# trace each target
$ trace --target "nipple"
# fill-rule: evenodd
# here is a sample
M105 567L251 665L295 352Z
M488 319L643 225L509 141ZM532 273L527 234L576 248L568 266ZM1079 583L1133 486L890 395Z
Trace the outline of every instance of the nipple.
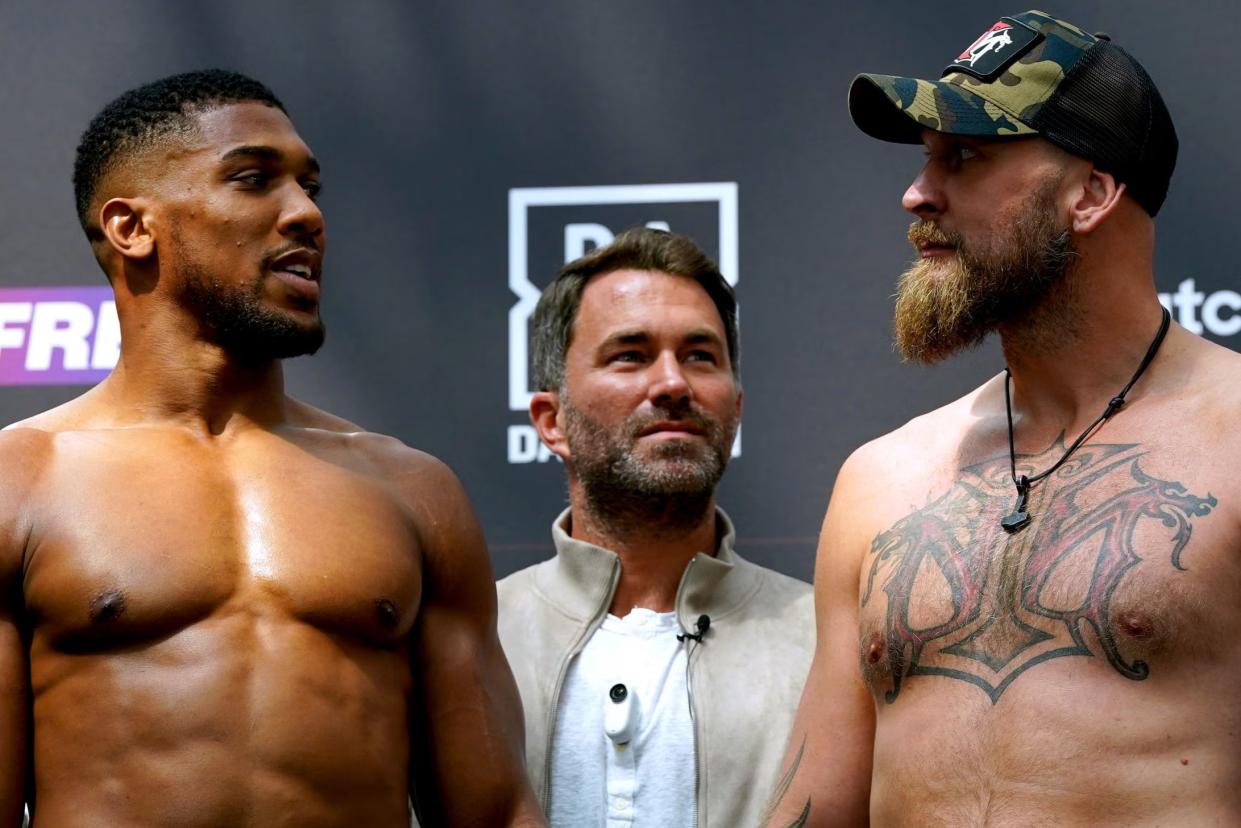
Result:
M860 652L861 670L865 679L873 686L876 686L891 675L891 666L888 659L888 650L885 636L880 632L876 631L867 636L862 642Z
M383 598L375 601L375 607L378 618L382 626L388 629L393 629L397 626L399 619L399 613L395 605L390 599Z
M126 600L123 592L116 590L110 590L99 594L91 603L89 612L92 622L105 623L118 619L126 609Z
M1150 617L1143 613L1135 610L1126 610L1117 614L1115 621L1119 630L1130 637L1137 639L1150 639L1155 633L1154 625Z

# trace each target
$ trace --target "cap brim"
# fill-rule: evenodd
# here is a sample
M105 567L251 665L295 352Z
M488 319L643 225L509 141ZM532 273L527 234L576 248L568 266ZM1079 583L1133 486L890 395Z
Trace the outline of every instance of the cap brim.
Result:
M951 134L989 137L1008 137L1037 134L1035 130L1008 112L955 83L873 74L859 74L849 88L848 105L853 122L866 134L884 141L915 144L920 142L923 129Z

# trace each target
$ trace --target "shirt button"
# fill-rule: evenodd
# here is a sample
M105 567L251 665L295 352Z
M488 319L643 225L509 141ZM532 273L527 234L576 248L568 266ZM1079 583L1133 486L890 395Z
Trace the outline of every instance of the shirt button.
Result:
M613 798L612 805L616 810L623 811L628 810L631 804L629 800L623 797L617 796Z

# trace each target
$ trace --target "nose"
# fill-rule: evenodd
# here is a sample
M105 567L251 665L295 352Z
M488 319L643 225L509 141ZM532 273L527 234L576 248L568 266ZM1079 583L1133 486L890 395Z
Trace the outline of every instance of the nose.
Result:
M902 207L922 219L928 219L942 214L946 205L943 190L935 166L935 161L931 160L924 165L905 192L902 198Z
M676 353L667 352L662 354L655 360L650 369L653 373L647 395L653 404L660 405L683 403L692 397L692 390Z
M288 196L283 206L278 229L281 234L287 236L307 236L321 239L324 231L325 221L320 207L299 184L291 183L288 189Z

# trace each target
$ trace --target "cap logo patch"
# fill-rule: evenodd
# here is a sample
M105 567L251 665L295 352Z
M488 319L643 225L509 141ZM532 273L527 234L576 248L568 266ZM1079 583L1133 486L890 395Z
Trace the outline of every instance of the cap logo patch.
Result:
M1012 44L1012 39L1009 31L1013 27L1001 20L982 35L958 57L956 62L968 62L971 67L975 64L977 60L992 51L999 51L1004 47Z
M985 81L993 80L1043 37L1041 33L1026 24L1011 18L1002 18L981 35L944 70L944 74L951 72L963 72Z

